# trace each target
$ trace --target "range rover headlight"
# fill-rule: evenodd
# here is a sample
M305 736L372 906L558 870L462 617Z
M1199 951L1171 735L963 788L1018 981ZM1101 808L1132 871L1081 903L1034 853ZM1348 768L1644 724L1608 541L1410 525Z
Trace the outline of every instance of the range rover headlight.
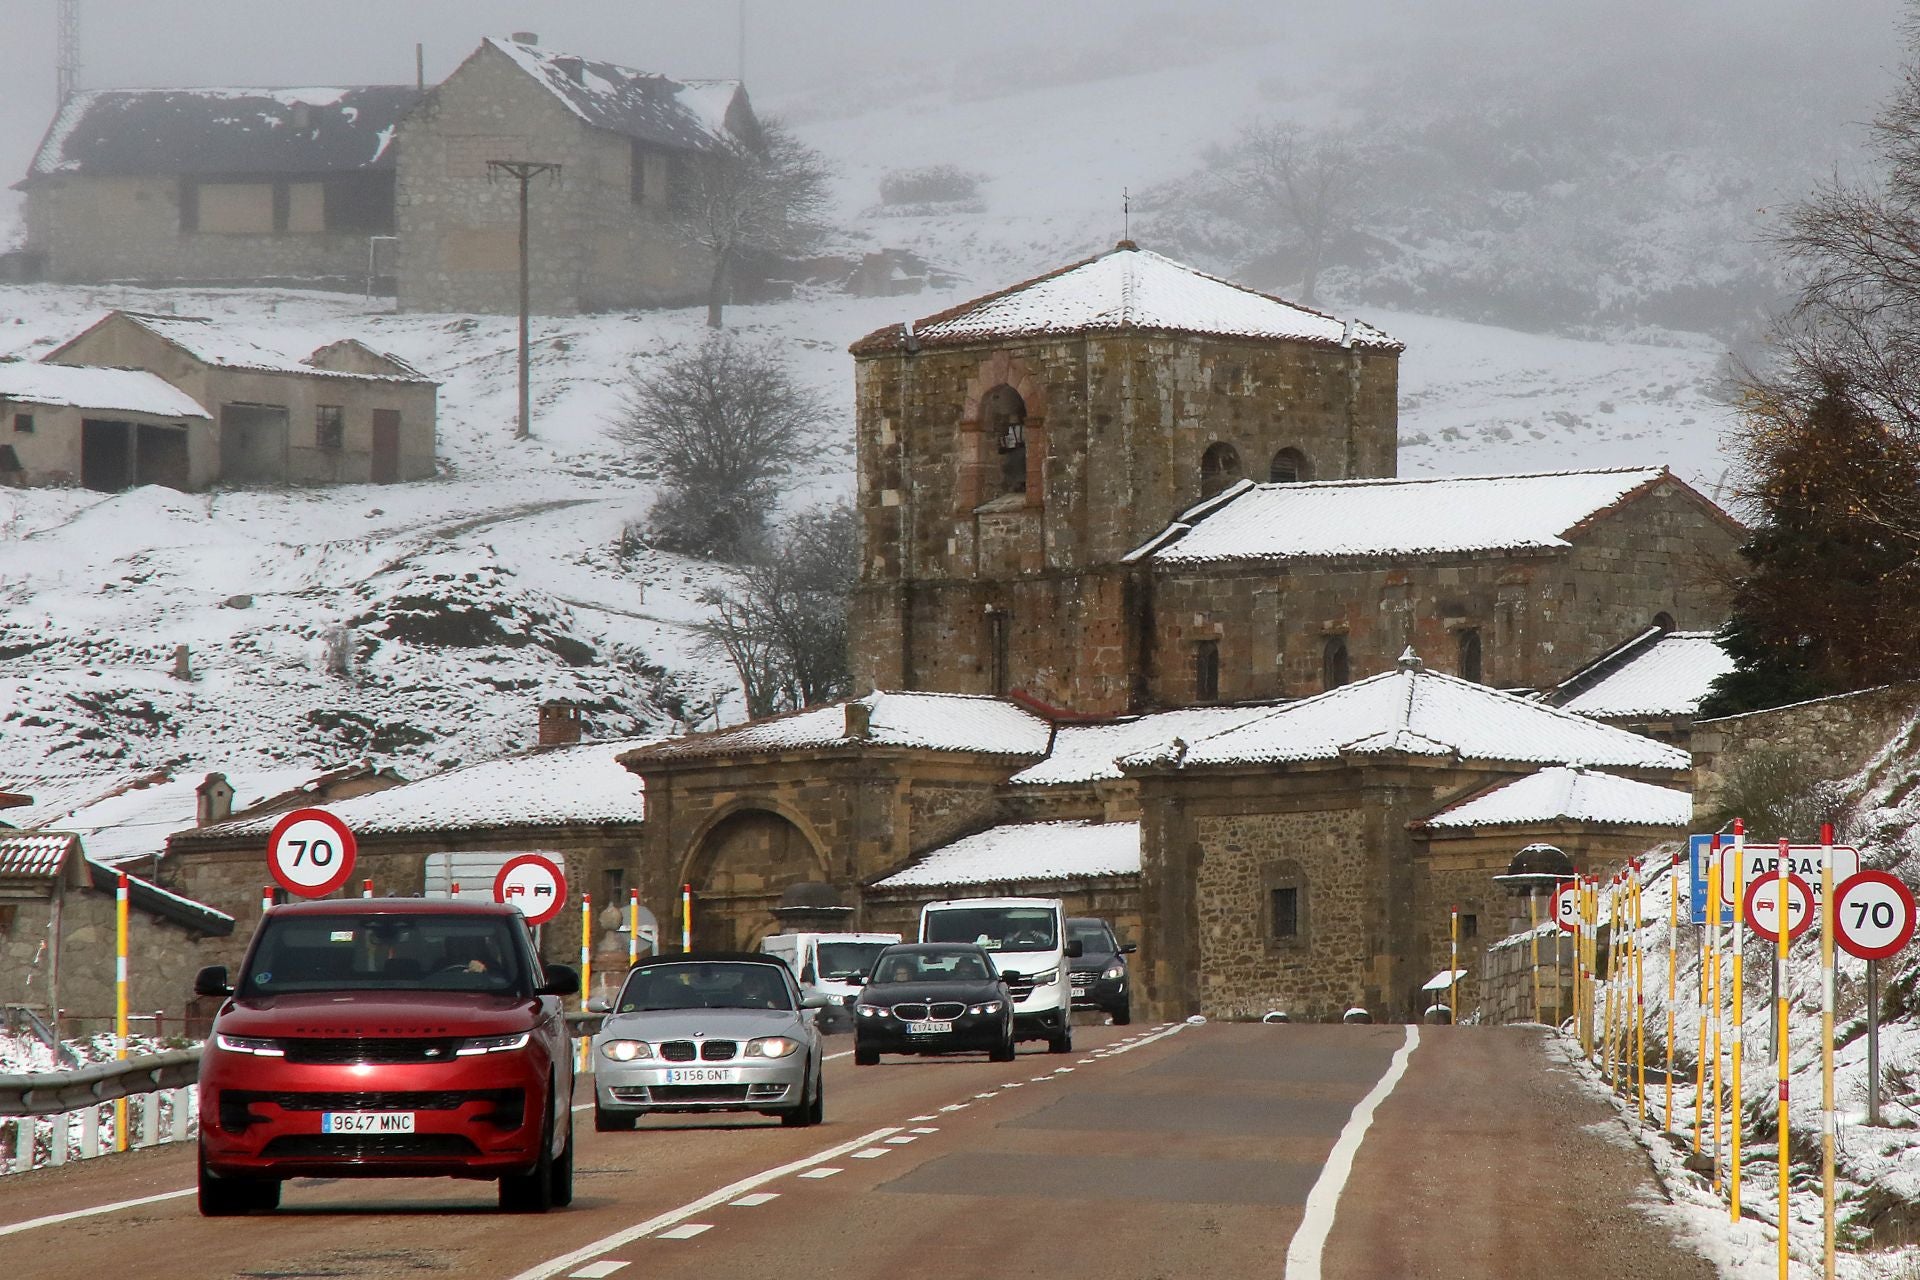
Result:
M608 1059L619 1062L629 1062L653 1057L651 1047L643 1042L627 1039L616 1039L603 1042L601 1046L601 1053Z
M531 1037L530 1031L515 1034L467 1039L458 1043L455 1056L473 1056L517 1050L526 1047Z
M278 1041L263 1038L235 1036L220 1032L215 1038L218 1047L224 1050L258 1056L285 1057L285 1050Z
M747 1044L744 1056L750 1058L764 1058L775 1059L788 1057L798 1049L799 1045L796 1040L786 1037L773 1036L754 1039Z

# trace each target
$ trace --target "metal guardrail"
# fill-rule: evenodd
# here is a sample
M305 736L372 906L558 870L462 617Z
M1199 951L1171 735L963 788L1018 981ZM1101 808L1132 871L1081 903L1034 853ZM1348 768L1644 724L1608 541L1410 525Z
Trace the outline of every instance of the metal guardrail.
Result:
M95 1063L66 1071L0 1075L0 1116L45 1116L76 1110L82 1107L139 1094L184 1087L196 1082L201 1051L198 1046L115 1061Z

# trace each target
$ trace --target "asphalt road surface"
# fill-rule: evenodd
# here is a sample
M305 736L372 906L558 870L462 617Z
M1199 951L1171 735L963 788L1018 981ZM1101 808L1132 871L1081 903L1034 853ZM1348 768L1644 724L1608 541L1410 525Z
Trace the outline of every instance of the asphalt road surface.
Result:
M1624 1141L1610 1111L1549 1059L1539 1030L1435 1027L1179 1024L1144 1028L1078 1027L1073 1056L1026 1048L1017 1060L885 1058L879 1067L855 1068L847 1055L827 1063L827 1124L792 1130L764 1118L651 1118L635 1133L597 1134L580 1111L574 1206L539 1218L495 1214L492 1184L446 1181L295 1181L274 1216L204 1221L194 1208L192 1149L184 1143L0 1180L0 1280L242 1277L683 1278L1099 1278L1234 1276L1340 1280L1511 1277L1581 1280L1630 1274L1711 1280L1712 1267L1675 1244L1643 1209L1658 1193L1642 1154Z

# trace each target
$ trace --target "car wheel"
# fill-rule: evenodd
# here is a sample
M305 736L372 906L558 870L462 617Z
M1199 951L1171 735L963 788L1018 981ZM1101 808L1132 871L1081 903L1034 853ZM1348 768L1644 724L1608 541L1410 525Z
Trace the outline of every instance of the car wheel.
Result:
M207 1167L203 1148L198 1153L197 1174L198 1211L205 1217L239 1216L255 1211L268 1211L278 1207L281 1184L277 1179L260 1179L240 1177L223 1177L213 1174Z
M782 1125L790 1127L807 1127L822 1123L824 1108L824 1080L823 1076L817 1081L811 1101L803 1100L802 1104L781 1114Z
M569 1110L567 1122L567 1135L561 1155L553 1162L551 1177L551 1202L554 1207L564 1207L570 1204L573 1198L573 1180L575 1147L573 1122Z
M1015 1060L1017 1053L1017 1045L1010 1026L1002 1041L989 1050L990 1061L997 1062L1010 1062Z
M594 1113L594 1127L596 1132L610 1132L633 1131L637 1123L637 1115L626 1112L611 1112L603 1109L596 1105Z
M1062 1016L1062 1027L1057 1033L1051 1034L1047 1037L1049 1052L1055 1054L1068 1054L1073 1052L1071 1016Z
M854 1051L854 1061L857 1066L872 1066L878 1064L880 1055L878 1050L856 1044Z
M552 1152L553 1121L551 1100L542 1132L536 1164L529 1173L502 1176L499 1185L499 1209L513 1213L544 1213L552 1207L555 1159Z
M1130 1024L1131 1020L1130 1002L1121 1005L1112 1011L1112 1024L1118 1026L1125 1026Z

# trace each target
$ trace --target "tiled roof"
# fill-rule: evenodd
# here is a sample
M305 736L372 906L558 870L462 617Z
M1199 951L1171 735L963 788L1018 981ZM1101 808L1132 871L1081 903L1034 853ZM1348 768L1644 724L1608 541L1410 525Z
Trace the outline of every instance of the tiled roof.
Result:
M146 879L128 874L128 906L169 920L200 933L211 936L229 936L236 922L234 917L197 900L164 889ZM90 884L95 890L111 893L117 891L117 877L122 871L88 857L86 863Z
M834 747L874 747L979 753L991 755L1038 758L1046 753L1051 727L1047 721L1008 700L986 696L913 692L875 692L852 702L868 709L868 732L863 736L847 735L847 703L839 703L704 734L665 741L636 755L635 762L695 759Z
M620 755L658 741L649 737L591 742L533 752L454 768L418 781L318 806L335 814L358 834L451 831L509 827L620 824L638 824L644 818L644 794L640 778L617 763ZM276 814L180 832L169 847L206 841L222 842L269 833L281 815Z
M957 345L984 340L1123 330L1176 332L1399 352L1404 345L1360 321L1347 322L1194 270L1173 260L1123 241L1118 248L904 326L888 326L857 341L851 349L856 355L921 346Z
M203 175L324 174L393 167L391 141L398 122L420 98L419 90L410 84L346 88L197 88L85 90L72 95L56 116L31 163L27 181L64 174L117 175L180 174Z
M1274 703L1251 706L1219 706L1176 709L1103 724L1062 724L1056 731L1051 752L1044 759L1011 777L1014 784L1046 785L1081 784L1124 777L1116 762L1122 757L1160 745L1178 737L1191 741L1268 714Z
M210 413L192 398L154 374L146 371L15 361L0 361L0 399L94 410L140 413L159 417L210 419Z
M484 44L509 58L585 123L645 142L678 149L715 150L732 142L728 117L738 98L744 108L740 82L732 80L683 81L610 63L489 37Z
M264 345L250 336L253 328L219 322L209 318L122 311L117 313L208 365L225 368L318 377L410 383L431 381L415 375L358 373L321 369L296 356ZM65 346L50 354L58 356Z
M1438 554L1565 547L1575 528L1640 491L1662 482L1684 485L1662 467L1523 474L1256 484L1246 480L1186 512L1124 559L1166 564L1329 557Z
M1478 684L1427 670L1405 660L1398 668L1300 701L1284 704L1251 721L1217 733L1141 751L1123 760L1123 766L1184 768L1325 760L1392 754L1488 761L1552 764L1578 761L1599 766L1683 770L1691 763L1687 753L1634 734Z
M1078 821L1052 821L1001 825L935 849L913 865L876 883L880 889L1014 883L1135 874L1140 870L1139 822L1094 823Z
M1581 768L1551 767L1465 800L1418 825L1441 829L1461 829L1571 821L1612 825L1685 827L1692 821L1693 805L1690 793Z
M34 832L18 832L0 829L0 876L52 877L60 872L68 855L79 847L79 838L71 833Z
M1711 632L1666 632L1620 656L1604 669L1582 673L1563 686L1569 696L1554 698L1562 709L1598 719L1655 718L1683 718L1693 716L1717 679L1732 669L1733 660L1715 641Z

